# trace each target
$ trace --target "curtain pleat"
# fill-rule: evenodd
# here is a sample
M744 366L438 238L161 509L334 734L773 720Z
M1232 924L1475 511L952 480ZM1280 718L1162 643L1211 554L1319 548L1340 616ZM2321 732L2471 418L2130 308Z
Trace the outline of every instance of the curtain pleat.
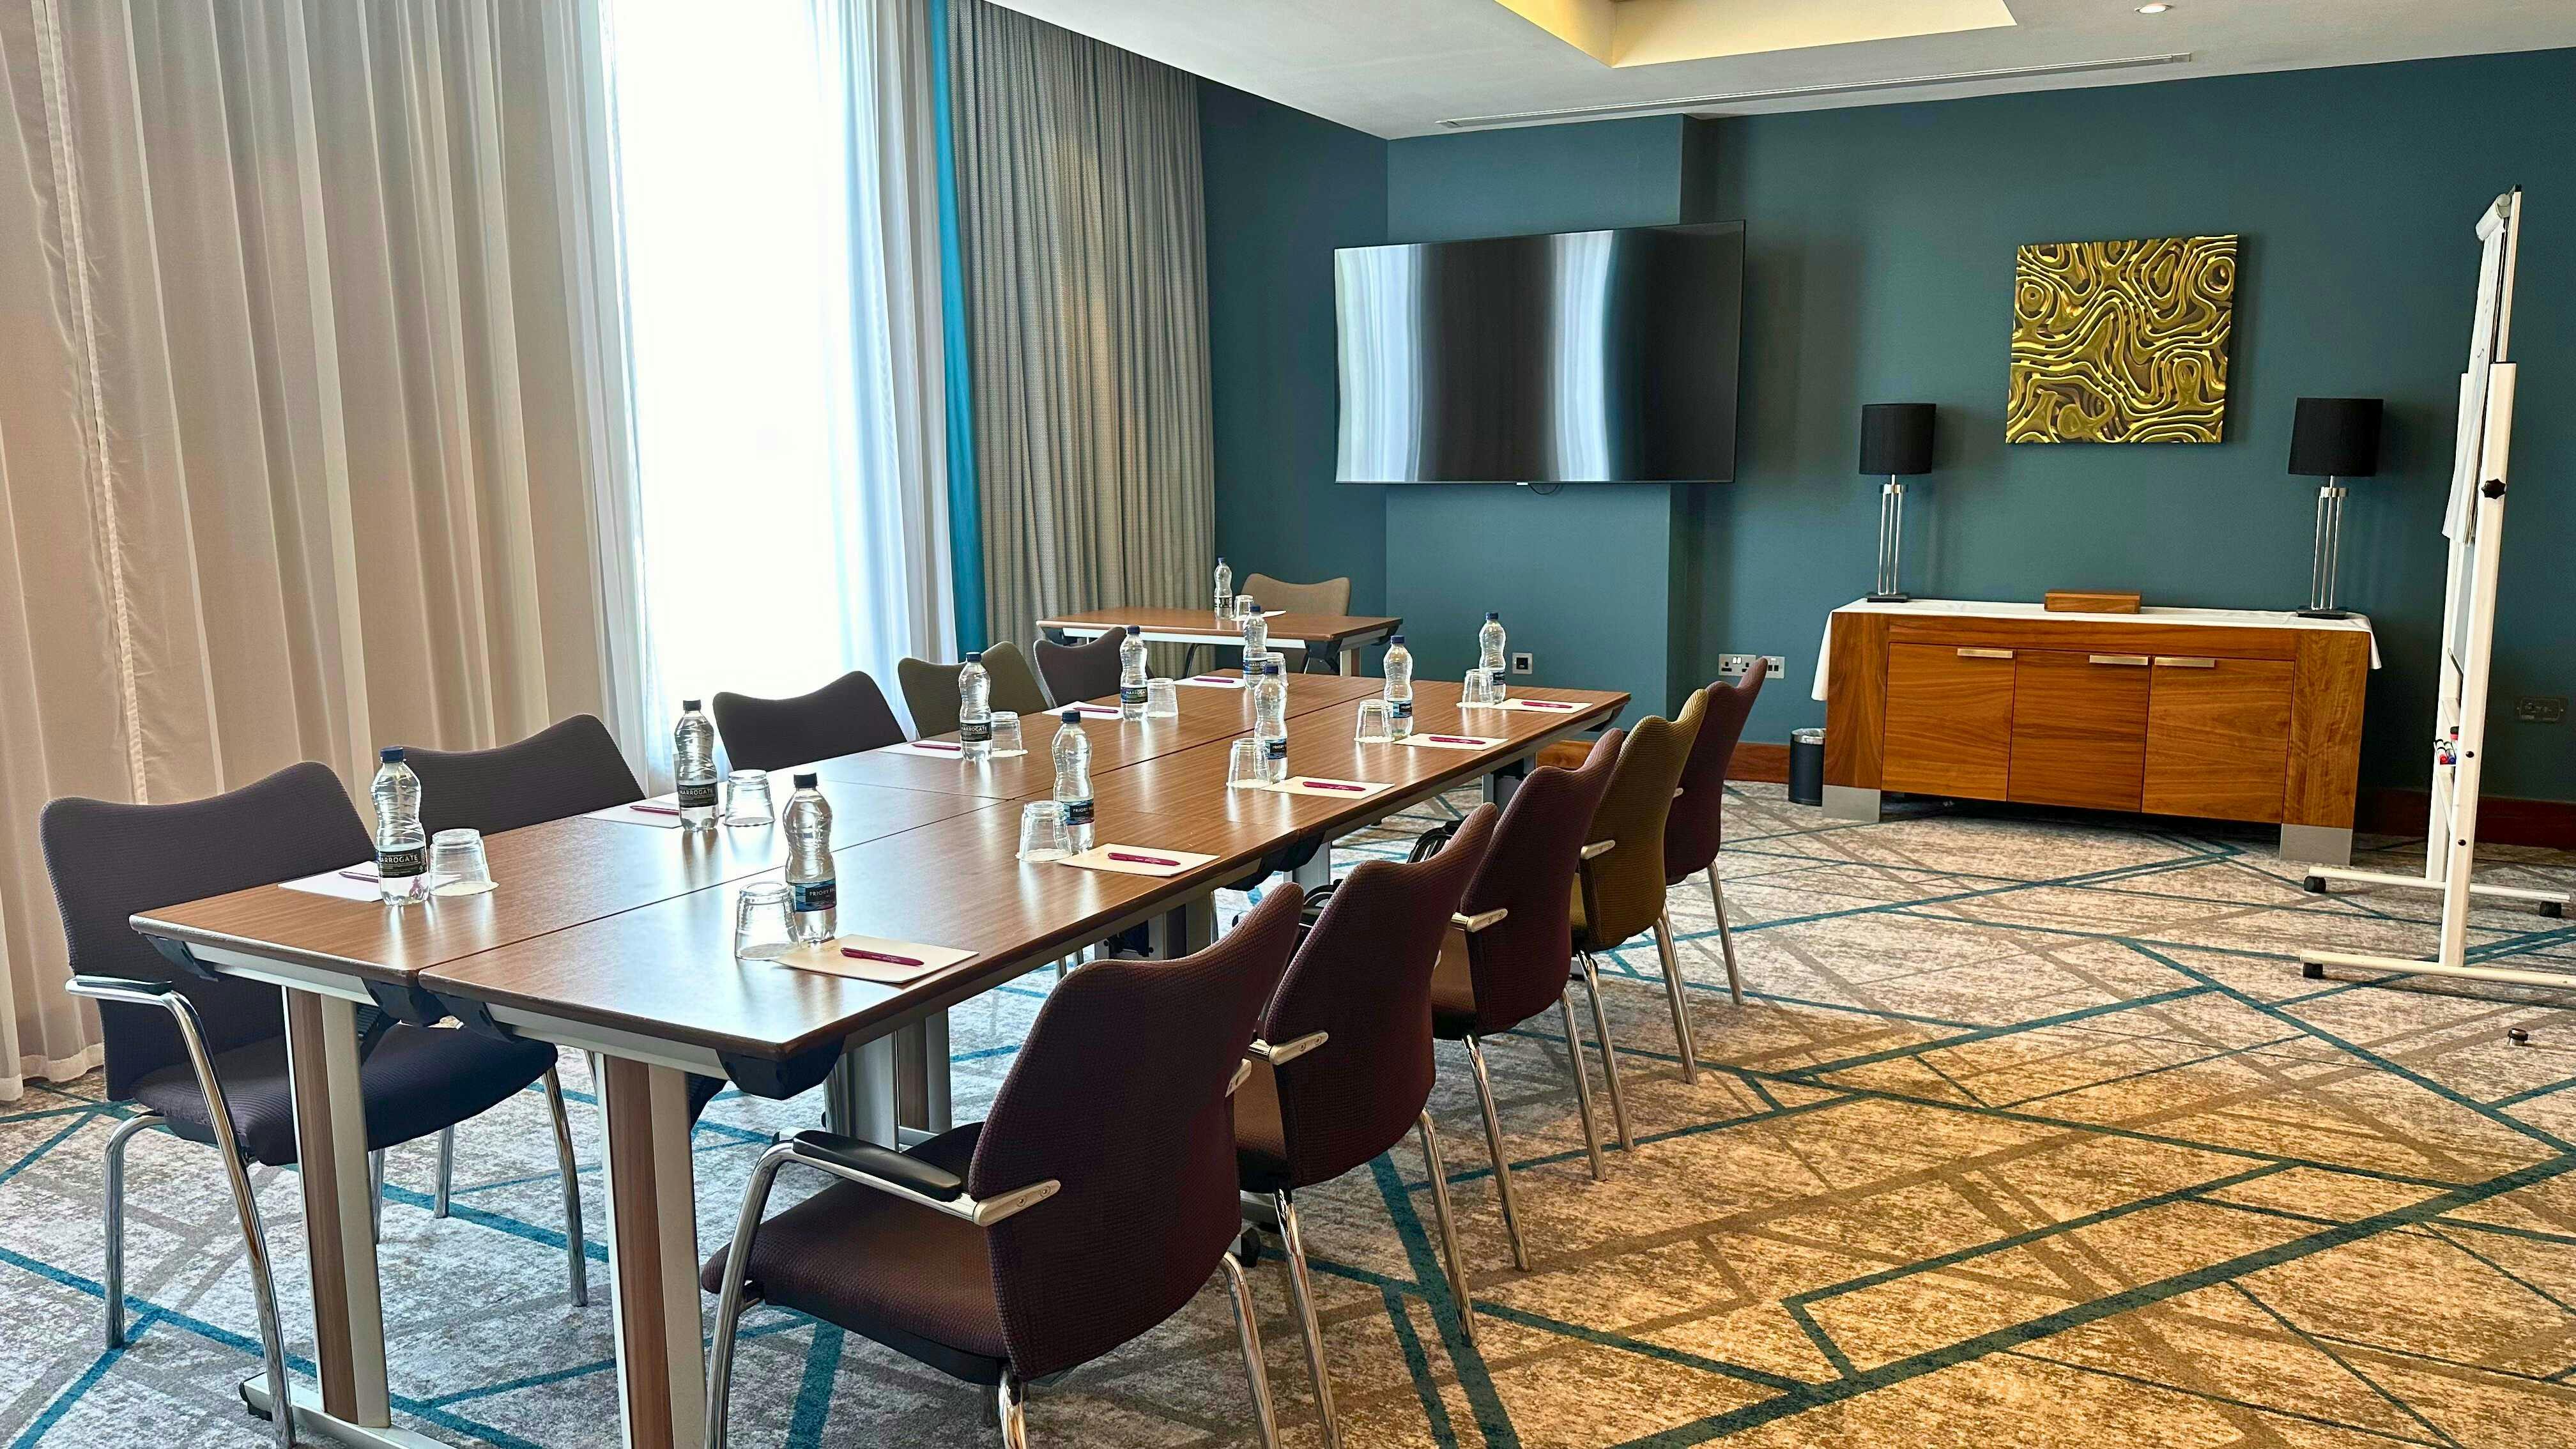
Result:
M1039 614L1115 605L1198 605L1213 556L1213 468L1205 316L1205 267L1196 81L1184 73L980 0L951 4L953 135L974 386L990 637L1027 639Z

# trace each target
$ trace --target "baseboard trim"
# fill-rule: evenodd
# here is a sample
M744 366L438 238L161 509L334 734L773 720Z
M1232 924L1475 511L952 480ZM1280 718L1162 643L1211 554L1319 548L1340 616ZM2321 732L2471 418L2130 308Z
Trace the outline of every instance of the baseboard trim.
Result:
M2576 850L2576 802L2537 800L2491 796L2480 799L2477 834L2481 842ZM2421 838L2425 833L2430 802L2429 792L2418 789L2372 788L2360 792L2354 825L2359 832Z

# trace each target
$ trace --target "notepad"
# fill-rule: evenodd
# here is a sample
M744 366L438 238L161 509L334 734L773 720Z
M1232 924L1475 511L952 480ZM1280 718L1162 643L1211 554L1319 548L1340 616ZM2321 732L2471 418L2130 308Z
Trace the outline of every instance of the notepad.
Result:
M1392 788L1390 784L1306 776L1294 776L1284 781L1244 786L1286 794L1308 795L1347 799L1361 799Z
M1580 713L1585 706L1568 702L1516 697L1512 697L1498 703L1460 703L1462 709L1478 709L1515 710L1556 714Z
M1239 677L1200 675L1180 678L1174 681L1176 686L1236 690L1244 688L1247 681Z
M377 877L374 862L370 860L346 869L330 871L281 883L282 888L347 900L373 903L379 901L381 884Z
M1118 707L1086 703L1080 703L1061 707L1053 712L1059 715L1068 710L1092 718L1104 718L1115 719L1120 717L1121 712Z
M1087 869L1156 877L1169 877L1209 864L1216 859L1214 855L1127 844L1104 844L1091 850L1067 857L1056 863Z
M679 829L682 823L676 802L676 794L666 794L641 801L609 807L587 813L587 817L665 829Z
M769 959L779 965L889 985L904 985L974 957L975 951L856 935L842 935L829 942L804 944Z
M1398 742L1406 746L1467 750L1482 750L1506 743L1503 739L1417 732Z
M958 762L964 759L963 746L947 741L908 741L885 747L885 753L900 753ZM989 757L996 760L1025 756L1026 750L1005 750L995 749Z

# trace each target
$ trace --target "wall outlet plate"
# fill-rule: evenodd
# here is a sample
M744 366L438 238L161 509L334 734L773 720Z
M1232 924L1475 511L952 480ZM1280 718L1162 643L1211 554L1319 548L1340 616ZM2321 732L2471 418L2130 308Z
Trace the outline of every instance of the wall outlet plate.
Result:
M1526 651L1514 651L1511 656L1511 673L1515 675L1528 675L1535 672L1534 654Z
M2518 721L2549 724L2565 722L2569 700L2563 696L2523 696L2516 701L2515 717Z
M1784 655L1721 654L1719 672L1721 677L1736 678L1750 673L1759 659L1771 676L1784 676L1786 663Z

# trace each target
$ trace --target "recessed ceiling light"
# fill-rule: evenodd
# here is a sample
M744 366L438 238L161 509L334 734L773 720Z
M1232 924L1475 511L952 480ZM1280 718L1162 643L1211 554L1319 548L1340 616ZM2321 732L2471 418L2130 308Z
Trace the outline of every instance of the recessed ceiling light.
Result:
M2137 13L2144 15L2159 15L2167 12L2173 8L2170 3L2164 3L2164 0L2153 0L2153 3L2141 5L2137 8Z

